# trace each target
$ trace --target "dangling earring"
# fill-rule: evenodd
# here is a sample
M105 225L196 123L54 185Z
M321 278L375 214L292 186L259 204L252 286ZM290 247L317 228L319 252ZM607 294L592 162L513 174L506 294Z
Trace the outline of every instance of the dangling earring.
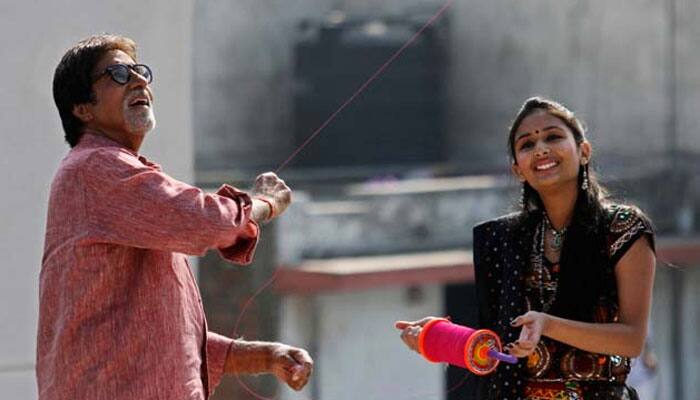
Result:
M581 189L586 192L589 188L588 168L588 164L584 164L583 166L582 164L583 172L583 176L582 180Z
M523 182L523 184L521 187L521 193L519 203L520 206L523 210L525 207L526 201L525 197L526 197L525 185Z

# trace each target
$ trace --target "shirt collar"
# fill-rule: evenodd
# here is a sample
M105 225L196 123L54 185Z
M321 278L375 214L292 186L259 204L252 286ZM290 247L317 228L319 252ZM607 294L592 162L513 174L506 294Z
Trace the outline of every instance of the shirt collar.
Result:
M162 172L162 167L156 163L149 160L144 156L139 154L131 149L128 148L108 137L91 130L85 129L79 141L80 146L93 147L114 147L127 152L138 159L142 163L145 165L156 169Z
M83 134L80 139L79 142L80 145L91 147L117 147L123 149L133 155L138 157L138 153L126 147L114 140L96 131L91 130L87 128L83 130Z

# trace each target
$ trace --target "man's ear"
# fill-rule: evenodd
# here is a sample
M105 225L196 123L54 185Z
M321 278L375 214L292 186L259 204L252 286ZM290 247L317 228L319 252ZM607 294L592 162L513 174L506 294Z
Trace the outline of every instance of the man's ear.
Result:
M90 106L89 108L89 103L84 103L80 104L74 105L73 104L72 113L76 118L80 119L83 123L91 121L93 119L93 115Z
M524 176L520 170L520 168L516 163L512 163L514 164L511 164L511 169L513 173L520 182L525 182L526 180Z

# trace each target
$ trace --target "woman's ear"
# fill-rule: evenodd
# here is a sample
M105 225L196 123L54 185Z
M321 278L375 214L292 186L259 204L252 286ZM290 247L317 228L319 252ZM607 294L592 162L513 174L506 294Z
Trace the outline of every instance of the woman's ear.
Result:
M83 122L88 122L93 119L93 115L89 106L89 103L78 104L73 106L72 110L72 114Z
M589 164L592 153L592 148L591 143L585 140L581 143L580 147L581 155L581 164L584 165Z
M515 163L514 162L511 166L511 169L513 173L520 182L525 182L526 180L520 169L520 167Z

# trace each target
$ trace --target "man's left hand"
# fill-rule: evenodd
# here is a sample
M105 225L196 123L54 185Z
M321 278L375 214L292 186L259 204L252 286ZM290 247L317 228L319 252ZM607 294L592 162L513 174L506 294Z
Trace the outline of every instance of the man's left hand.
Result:
M313 368L313 361L307 351L297 348L282 344L276 343L270 347L270 362L271 372L279 379L284 382L291 388L298 391L302 389L307 383L311 375Z

